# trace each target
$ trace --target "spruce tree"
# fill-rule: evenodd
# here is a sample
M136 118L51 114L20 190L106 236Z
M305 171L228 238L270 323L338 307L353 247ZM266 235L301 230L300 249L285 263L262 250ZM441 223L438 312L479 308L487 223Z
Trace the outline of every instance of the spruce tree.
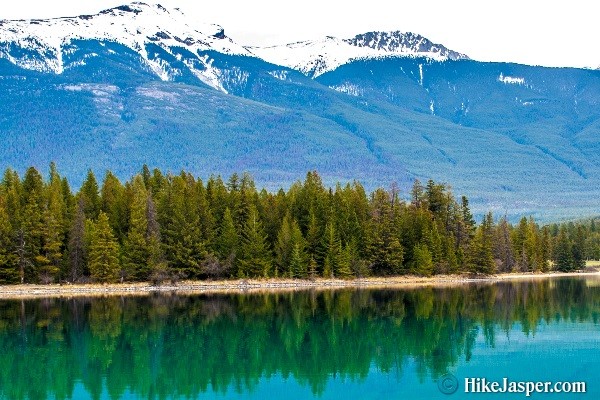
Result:
M44 222L43 239L43 254L45 258L40 268L39 272L42 282L51 282L58 276L62 265L64 246L64 242L67 211L63 191L62 181L58 173L54 164L51 164L50 173L50 178L47 190L47 205L43 215Z
M99 193L99 187L95 176L92 170L90 169L87 174L87 176L79 192L79 196L83 199L84 208L84 212L87 218L94 220L97 218L101 209L101 199Z
M203 239L202 229L198 207L195 201L196 182L191 176L184 174L173 177L167 188L167 192L161 199L161 205L163 220L161 224L161 231L165 246L165 254L173 270L181 275L189 277L198 277L202 272L202 263L207 255L206 243Z
M124 269L127 276L137 280L147 280L150 274L151 270L149 263L150 254L147 237L148 230L147 209L147 204L148 194L142 177L138 175L134 179L132 185L132 199L129 211L130 218L129 229L126 236L124 244Z
M99 282L114 282L118 280L120 271L120 267L118 255L119 251L118 244L112 232L107 215L101 211L97 222L93 224L93 229L91 233L89 251L89 268L92 279Z
M511 239L511 228L506 217L503 217L498 224L494 232L493 251L494 259L499 261L499 272L512 272L516 265L515 255Z
M573 269L573 262L571 248L571 243L567 234L566 226L562 225L559 232L554 249L553 260L555 265L555 269L559 271L565 272L569 271Z
M84 212L84 201L81 197L77 203L75 214L69 233L68 249L69 261L68 275L71 282L76 282L84 275L88 273L87 266L87 251L85 225L86 227L86 220Z
M306 242L302 235L301 231L298 224L294 219L290 221L290 217L288 213L284 218L278 234L275 250L276 269L273 276L298 277L306 276L307 270L308 256L306 252Z
M576 229L574 236L572 247L573 269L577 270L581 270L585 269L586 264L585 245L585 234L584 227L580 225Z
M14 252L14 242L13 231L7 211L4 198L0 195L0 282L4 284L9 283L18 283L19 279L19 271L16 256Z
M221 261L227 265L228 269L232 270L235 266L236 255L238 252L239 239L234 220L230 209L227 207L224 212L223 217L219 231L219 235L217 239L217 252Z
M148 193L146 201L146 216L147 224L146 237L148 253L148 259L147 261L150 274L157 273L165 273L167 268L163 251L161 245L161 236L156 207L153 200L152 195Z
M127 190L112 172L107 171L100 190L100 209L108 216L110 224L117 239L122 244L128 231L128 222L130 218L129 212L131 207L132 198L134 194L130 184Z
M238 275L240 277L268 277L271 271L272 265L272 258L267 240L267 236L264 231L257 209L254 205L250 205L248 216L246 221L243 226L241 242Z
M434 267L432 256L426 244L422 243L418 243L413 249L413 261L414 265L413 269L420 275L429 276L433 273Z
M325 234L323 238L323 277L328 278L333 278L336 269L339 256L342 249L341 243L334 225L331 221L326 224L325 230Z
M470 244L468 256L468 266L470 271L479 273L490 274L495 272L495 265L493 255L493 219L491 214L488 214L484 219L479 227L477 227L475 235Z

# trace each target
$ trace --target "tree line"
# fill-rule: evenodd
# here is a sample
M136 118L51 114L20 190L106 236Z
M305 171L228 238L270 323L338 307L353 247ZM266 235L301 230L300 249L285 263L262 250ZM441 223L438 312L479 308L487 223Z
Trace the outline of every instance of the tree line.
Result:
M308 172L305 179L275 192L258 190L250 174L234 174L225 181L219 176L212 176L205 182L186 172L167 174L144 166L141 172L124 183L108 170L100 184L90 170L79 191L74 192L52 163L46 180L33 166L21 178L15 170L7 169L0 183L0 283L102 282L192 279L288 277L293 278L386 276L403 274L482 273L521 271L547 271L552 268L564 271L583 269L587 258L599 258L600 234L594 222L540 227L532 218L523 218L515 227L504 217L496 221L490 212L477 225L466 197L455 198L448 186L431 180L424 184L416 180L408 198L403 200L396 185L388 190L380 188L369 193L357 182L326 188L317 172Z

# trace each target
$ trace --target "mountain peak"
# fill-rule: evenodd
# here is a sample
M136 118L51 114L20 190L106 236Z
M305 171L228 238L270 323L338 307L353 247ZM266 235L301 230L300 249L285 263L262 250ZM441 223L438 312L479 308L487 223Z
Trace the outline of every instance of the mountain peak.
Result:
M153 59L148 46L157 46L173 56L173 48L182 48L199 58L201 52L213 50L220 53L236 55L252 55L243 47L236 44L226 36L222 27L214 24L201 24L190 20L178 9L168 9L159 4L150 4L142 2L133 2L128 4L104 10L96 14L61 18L8 21L0 21L0 56L23 68L46 72L60 73L71 67L66 61L69 52L73 53L74 41L88 41L109 42L122 45L136 52L147 62L149 67L163 79L169 79L168 75Z
M309 76L316 77L347 63L357 60L390 57L423 57L438 61L469 59L466 55L450 50L443 45L434 43L422 36L410 32L406 33L399 31L385 32L375 31L356 35L352 38L344 39L328 36L320 40L298 42L284 45L265 47L253 47L249 48L253 53L272 63L286 66L300 71Z
M374 31L356 35L354 38L343 40L347 43L357 47L367 47L376 50L394 54L401 53L432 54L436 54L443 58L454 60L465 59L470 59L465 55L448 49L443 45L434 43L422 36L411 32L393 31L389 32L379 31Z

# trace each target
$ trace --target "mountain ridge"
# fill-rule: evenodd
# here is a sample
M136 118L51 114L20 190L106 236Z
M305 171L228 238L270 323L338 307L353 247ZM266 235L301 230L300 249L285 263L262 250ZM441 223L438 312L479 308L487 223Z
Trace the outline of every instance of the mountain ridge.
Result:
M117 19L97 38L81 35L63 47L61 35L56 35L65 67L59 74L50 68L31 69L6 57L37 61L55 57L41 39L27 47L0 38L0 99L0 164L23 170L30 164L42 169L54 160L75 184L89 167L97 171L110 169L123 178L132 175L143 163L170 171L185 169L200 176L210 173L226 175L235 171L249 171L266 187L289 186L309 170L318 170L327 184L358 179L368 188L396 183L407 194L414 179L444 181L470 198L475 212L491 210L499 214L574 217L597 213L600 179L600 71L570 68L550 68L470 60L458 52L440 60L423 56L349 58L335 68L308 74L258 58L252 52L229 39L220 26L158 24L164 17L169 22L182 13L138 3L75 19L78 24L88 25L99 15ZM381 32L362 34L346 40L331 37L326 40L354 51L353 42L372 51L402 51L404 37L418 49L421 38ZM110 35L136 41L137 47L105 39ZM44 23L27 21L15 25L36 28ZM7 31L9 23L1 22L0 29ZM15 33L27 37L24 29Z
M303 41L282 45L263 47L246 47L251 51L265 60L278 65L282 65L299 71L310 77L317 77L353 61L364 59L373 59L391 57L421 57L435 61L456 60L466 60L470 58L464 54L451 50L440 44L435 44L423 36L410 32L392 31L388 32L378 31L359 34L351 38L343 39L331 36L327 36L322 40Z

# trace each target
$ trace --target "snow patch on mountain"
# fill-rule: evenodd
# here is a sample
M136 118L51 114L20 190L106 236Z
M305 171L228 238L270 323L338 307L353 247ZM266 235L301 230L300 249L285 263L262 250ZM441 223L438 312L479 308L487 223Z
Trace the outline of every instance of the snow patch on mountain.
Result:
M525 85L525 79L521 77L519 77L505 76L502 72L498 77L498 81L506 84Z
M229 55L253 56L248 50L234 42L224 34L223 28L217 25L196 23L191 21L178 9L167 9L159 5L150 5L140 2L135 2L130 4L102 11L95 15L39 20L0 21L0 56L23 68L44 72L60 74L70 67L85 64L85 59L68 64L64 61L65 57L77 51L76 40L91 40L121 44L139 54L150 69L163 80L171 80L177 72L170 68L168 62L148 53L148 45L155 45L181 60L180 52L174 53L174 49L183 49L195 57L198 65L193 72L204 82L219 88L215 81L218 77L207 58L202 56L202 52L211 51Z
M330 88L339 92L347 94L355 97L362 96L363 92L361 88L358 85L347 83L340 85L329 86Z
M426 38L418 34L396 31L394 32L372 32L361 34L349 39L344 39L328 36L321 40L313 41L305 41L282 45L266 47L248 47L247 49L265 60L274 64L285 66L298 70L308 76L316 77L355 60L384 58L389 57L423 57L437 61L468 59L466 55L450 50L442 45L433 43Z

